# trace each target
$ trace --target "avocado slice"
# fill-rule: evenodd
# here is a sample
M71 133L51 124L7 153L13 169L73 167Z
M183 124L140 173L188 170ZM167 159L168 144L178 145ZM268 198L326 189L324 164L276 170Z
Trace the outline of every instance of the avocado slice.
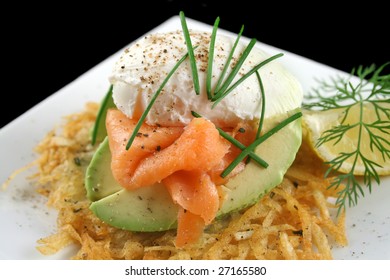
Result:
M105 138L96 151L86 171L85 181L87 196L90 201L97 201L123 189L116 181L113 176L111 172L111 154L108 141L108 137Z
M177 218L179 207L173 203L169 193L161 183L149 186L130 191L123 189L91 204L90 208L98 218L115 227L127 230L146 232L153 232L162 231L177 227Z
M177 226L176 221L179 208L174 204L165 188L161 183L131 191L123 189L114 179L110 169L111 156L106 139L95 154L87 171L86 186L89 198L93 201L90 207L96 216L112 226L126 230L150 232L168 230ZM281 182L285 173L294 160L302 139L301 122L299 118L285 127L255 149L255 153L262 157L270 165L265 170L252 160L243 171L232 178L223 186L225 192L224 201L221 208L217 214L217 217L245 208L255 203L264 195ZM286 115L271 118L266 121L267 127L274 127L277 123L286 118ZM94 186L99 186L98 191L93 190Z
M253 161L246 165L245 169L236 176L230 179L224 186L225 195L224 200L217 216L225 214L245 208L256 203L262 197L266 194L273 188L281 183L286 172L293 162L302 141L301 120L300 118L285 127L255 149L255 153L260 156L269 164L268 168L263 168ZM276 125L278 121L274 118L272 127ZM268 126L271 122L268 120Z

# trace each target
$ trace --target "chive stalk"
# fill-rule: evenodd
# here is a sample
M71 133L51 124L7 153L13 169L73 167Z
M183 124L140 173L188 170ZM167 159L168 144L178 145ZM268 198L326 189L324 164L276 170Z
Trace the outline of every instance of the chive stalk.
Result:
M154 103L157 98L166 84L170 78L181 64L182 64L189 54L187 53L179 60L168 74L158 89L154 94L151 99L148 105L138 121L131 136L130 137L126 145L126 150L128 150L132 144L141 126Z
M206 90L208 99L211 100L212 98L212 91L211 87L212 75L212 71L214 54L215 42L218 25L220 20L218 16L217 19L215 21L211 37L209 49L209 53L207 70L206 85Z
M194 49L191 40L189 32L185 18L184 12L181 11L180 14L181 23L184 37L186 42L188 54L190 60L190 64L191 66L193 79L194 89L197 95L201 94L200 93L200 89L198 73L194 53Z

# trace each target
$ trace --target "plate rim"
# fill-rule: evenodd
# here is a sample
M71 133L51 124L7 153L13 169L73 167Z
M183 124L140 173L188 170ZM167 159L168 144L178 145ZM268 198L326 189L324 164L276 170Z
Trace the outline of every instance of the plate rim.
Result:
M127 44L79 76L60 89L50 95L17 117L7 124L0 128L0 143L5 138L7 138L7 133L13 130L15 126L19 126L24 122L28 124L29 123L29 119L39 112L44 107L51 102L55 101L59 95L63 95L73 87L77 86L79 82L93 74L99 69L120 55L126 47L147 34L161 30L164 27L176 24L179 20L179 16L176 15L169 18L139 37L135 40ZM335 74L349 75L347 73L332 67L286 50L285 50L259 42L256 44L261 47L265 47L272 50L284 52L290 59L301 60L307 63L323 68L327 71L331 71ZM187 22L190 29L192 24L210 29L212 26L206 23L201 22L191 18L187 18ZM234 35L233 32L221 29L222 32L227 34ZM250 40L246 36L244 39ZM390 254L386 256L390 259ZM2 253L0 250L0 259ZM56 120L57 124L60 120ZM40 135L42 139L44 135ZM386 243L390 245L390 242Z

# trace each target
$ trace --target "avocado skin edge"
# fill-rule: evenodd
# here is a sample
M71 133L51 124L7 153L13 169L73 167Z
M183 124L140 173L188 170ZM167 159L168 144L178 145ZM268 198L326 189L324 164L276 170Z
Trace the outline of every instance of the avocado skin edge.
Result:
M161 183L131 191L125 190L116 182L111 173L110 162L111 155L108 146L108 140L105 139L96 152L87 170L86 177L86 186L88 197L92 202L90 208L95 215L108 224L121 229L134 231L149 232L163 231L177 227L178 206L173 203L166 189ZM228 181L223 187L225 191L224 201L221 208L217 214L217 218L253 205L274 187L281 183L283 176L294 160L302 140L301 119L298 119L285 127L255 149L255 153L262 157L270 165L266 169L259 166L252 160L243 171ZM268 125L274 125L287 116L286 115L267 120Z

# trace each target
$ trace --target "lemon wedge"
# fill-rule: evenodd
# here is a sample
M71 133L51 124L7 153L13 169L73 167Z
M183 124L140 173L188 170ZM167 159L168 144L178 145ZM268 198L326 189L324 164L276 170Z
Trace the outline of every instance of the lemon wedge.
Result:
M389 118L390 108L390 104L385 102L381 102L380 106L386 110L377 110L374 103L361 101L355 104L348 109L342 108L333 109L322 111L304 111L303 119L304 137L314 152L324 161L329 163L341 173L349 173L352 171L354 175L365 175L365 172L375 170L378 175L390 175L390 123Z

